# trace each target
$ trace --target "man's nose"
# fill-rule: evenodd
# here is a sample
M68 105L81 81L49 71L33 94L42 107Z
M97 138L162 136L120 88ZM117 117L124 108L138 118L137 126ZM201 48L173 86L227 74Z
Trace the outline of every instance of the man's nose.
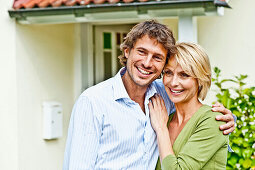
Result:
M151 67L152 63L152 55L148 55L144 58L143 63L144 67L147 68Z

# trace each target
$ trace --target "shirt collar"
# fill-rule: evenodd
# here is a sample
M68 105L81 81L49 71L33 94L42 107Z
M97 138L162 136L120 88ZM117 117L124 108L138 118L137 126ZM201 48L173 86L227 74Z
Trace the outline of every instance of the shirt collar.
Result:
M148 101L149 99L150 98L156 94L157 92L155 85L155 84L153 81L148 87L146 92L145 101Z
M123 69L122 67L119 71L114 77L113 89L114 93L114 99L117 100L123 98L127 98L131 99L130 98L127 92L122 80L122 76L125 74L126 70L125 66ZM151 97L155 94L157 93L156 86L155 88L155 83L153 82L148 86L145 97L145 101L148 101L150 97Z
M114 95L114 100L117 100L123 98L130 98L126 90L122 80L122 77L126 71L126 70L125 66L123 69L122 67L119 71L114 77L113 89Z

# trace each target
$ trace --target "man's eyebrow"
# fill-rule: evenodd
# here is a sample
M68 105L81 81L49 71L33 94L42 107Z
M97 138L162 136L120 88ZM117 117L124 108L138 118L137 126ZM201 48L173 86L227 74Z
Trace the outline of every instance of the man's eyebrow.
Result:
M148 50L142 47L137 47L136 49L140 50L139 49L141 50L148 51Z
M143 50L147 52L148 50L146 48L140 47L135 48L138 50ZM164 55L159 53L155 53L154 55L158 55L162 57L164 57Z

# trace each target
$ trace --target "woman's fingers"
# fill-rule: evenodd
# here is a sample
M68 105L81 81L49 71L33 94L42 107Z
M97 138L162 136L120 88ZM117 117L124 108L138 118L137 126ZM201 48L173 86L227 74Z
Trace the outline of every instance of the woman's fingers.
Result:
M160 99L160 102L162 107L165 108L165 103L162 97L160 96L159 95Z
M153 110L153 105L151 100L150 100L148 105L149 109L149 110Z

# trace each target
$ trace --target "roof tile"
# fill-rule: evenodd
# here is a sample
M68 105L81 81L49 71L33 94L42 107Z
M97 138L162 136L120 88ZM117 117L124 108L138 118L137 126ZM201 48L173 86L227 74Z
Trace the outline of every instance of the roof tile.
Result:
M62 5L62 0L57 0L51 3L52 8L53 7L58 7Z
M65 6L86 5L91 4L97 4L108 3L112 4L120 2L121 3L131 3L134 1L145 2L149 0L14 0L13 7L13 9L17 10L21 8L32 8L37 7L41 8L50 7L58 7L62 5ZM225 2L226 4L225 0L213 0L216 2L224 5ZM159 1L161 0L157 0L155 1ZM154 1L156 0L151 0Z
M24 4L30 1L31 0L15 0L13 4L13 8L16 9L23 8L24 7L23 4Z

